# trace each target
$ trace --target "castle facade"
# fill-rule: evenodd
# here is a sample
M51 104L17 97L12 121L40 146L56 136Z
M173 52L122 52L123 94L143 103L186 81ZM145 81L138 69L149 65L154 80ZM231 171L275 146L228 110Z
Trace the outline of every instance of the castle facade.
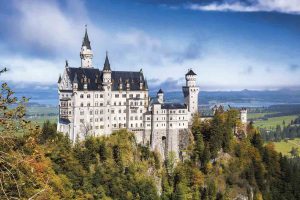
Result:
M137 142L145 145L149 145L151 149L159 152L164 159L170 152L174 152L177 159L180 155L180 140L187 136L189 127L193 114L198 113L198 100L199 88L196 84L197 75L190 69L185 75L186 84L183 88L184 101L182 104L176 103L168 103L164 101L164 93L161 89L157 92L157 96L152 98L149 95L148 85L142 70L138 71L112 71L110 65L109 59L107 54L101 71L92 64L93 54L87 31L86 30L80 53L81 63L81 67L70 67L67 61L62 77L60 76L58 82L59 104L59 117L57 130L68 135L73 142L82 139L88 135L96 135L94 136L108 135L117 130L122 129L127 129L135 134Z

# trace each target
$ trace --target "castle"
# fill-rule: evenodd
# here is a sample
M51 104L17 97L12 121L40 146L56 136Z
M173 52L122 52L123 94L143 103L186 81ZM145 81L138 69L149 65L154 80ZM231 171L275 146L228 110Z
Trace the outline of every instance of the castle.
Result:
M164 92L160 89L157 93L156 97L150 99L147 82L142 71L112 71L110 65L109 59L107 53L102 70L100 70L93 65L93 54L88 34L86 29L80 53L81 63L81 68L70 67L66 61L65 69L62 76L60 76L58 82L59 104L59 117L57 130L68 135L73 142L82 139L88 135L93 135L97 136L110 134L115 131L121 129L127 129L135 134L137 142L144 145L149 145L151 149L157 151L161 154L162 158L166 158L169 152L174 152L177 159L180 155L180 140L188 135L188 128L191 123L193 115L198 112L198 100L199 88L196 84L197 75L190 69L185 75L186 84L183 88L184 104L172 103L166 103L164 100Z

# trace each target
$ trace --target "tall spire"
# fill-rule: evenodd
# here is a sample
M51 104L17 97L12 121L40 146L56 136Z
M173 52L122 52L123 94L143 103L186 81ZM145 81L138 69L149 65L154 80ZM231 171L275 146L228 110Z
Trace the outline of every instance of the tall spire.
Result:
M87 31L87 25L85 25L85 35L83 41L82 46L86 46L86 48L91 50L90 40L89 39Z
M104 66L103 71L106 70L107 71L111 71L110 65L108 57L108 53L106 50L106 56Z

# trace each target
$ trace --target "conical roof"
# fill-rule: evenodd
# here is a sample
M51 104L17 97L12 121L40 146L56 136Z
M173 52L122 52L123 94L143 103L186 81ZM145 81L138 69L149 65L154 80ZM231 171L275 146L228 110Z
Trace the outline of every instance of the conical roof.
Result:
M107 70L105 71L111 71L110 65L108 57L108 54L106 53L105 63L104 64L103 71Z
M82 46L86 46L88 50L89 48L91 50L90 40L89 39L87 31L87 29L86 27L85 34L83 41Z

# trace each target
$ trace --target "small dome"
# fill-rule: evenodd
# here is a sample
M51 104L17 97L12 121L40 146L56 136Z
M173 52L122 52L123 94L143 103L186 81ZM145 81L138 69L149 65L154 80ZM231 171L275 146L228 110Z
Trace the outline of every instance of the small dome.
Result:
M195 72L194 73L192 69L190 69L186 75L197 75Z
M164 93L161 88L157 93L158 94L163 94Z

